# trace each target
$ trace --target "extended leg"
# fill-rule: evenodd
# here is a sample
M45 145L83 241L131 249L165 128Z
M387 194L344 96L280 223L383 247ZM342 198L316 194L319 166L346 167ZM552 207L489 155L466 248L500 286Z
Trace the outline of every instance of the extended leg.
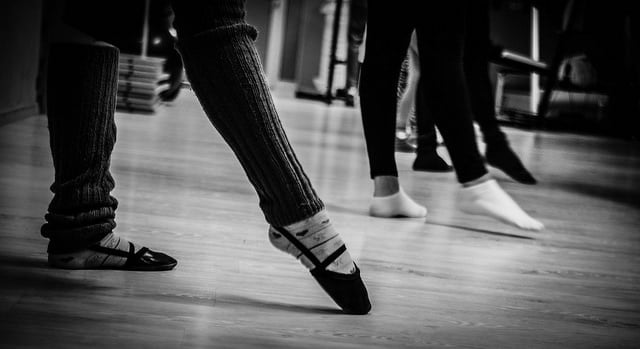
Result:
M366 289L348 252L326 215L323 203L317 195L297 159L284 132L273 103L254 44L256 30L244 21L244 0L220 0L216 1L174 1L173 5L176 16L175 23L179 38L179 50L182 56L188 77L204 110L212 123L233 150L258 194L261 208L267 221L272 225L270 236L274 246L299 258L310 269L318 281L334 300L348 313L368 313L370 306ZM325 265L306 263L301 254L303 250L310 253L319 261L330 262ZM273 236L274 231L282 230L290 233L298 239L294 242Z
M468 29L466 33L464 61L464 69L469 90L470 101L474 116L480 127L487 147L485 155L488 164L502 170L517 181L526 184L535 184L536 180L524 166L518 157L511 148L505 134L501 131L496 117L493 103L494 99L488 72L490 43L489 36L489 5L487 0L469 1L469 6L467 14L467 21Z
M449 150L459 182L463 185L460 198L462 209L467 213L486 215L524 229L539 230L543 225L530 217L490 178L477 148L468 93L463 72L462 54L464 45L465 27L466 1L452 1L444 3L438 3L418 25L418 38L424 86L424 95L427 108L432 111L437 125Z

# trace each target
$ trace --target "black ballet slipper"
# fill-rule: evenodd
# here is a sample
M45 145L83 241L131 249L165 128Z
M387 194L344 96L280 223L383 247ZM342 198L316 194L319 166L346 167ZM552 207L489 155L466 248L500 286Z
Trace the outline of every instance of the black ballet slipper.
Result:
M524 166L516 154L512 151L508 145L488 145L485 154L485 159L490 166L500 169L516 181L524 184L533 185L537 183L536 179L532 175Z
M453 172L453 167L446 163L446 161L439 156L435 150L431 152L427 152L425 153L418 151L416 158L411 168L415 171L436 172Z
M173 269L177 264L177 260L161 252L156 252L151 250L146 247L142 247L138 252L135 252L135 248L133 243L129 242L129 252L105 247L98 245L88 247L89 250L109 255L112 255L127 258L125 264L120 267L109 266L104 268L110 269L114 269L136 271L164 271Z
M313 276L323 289L346 314L361 315L367 314L371 308L367 290L360 276L360 269L354 264L356 269L354 273L350 274L342 274L325 269L342 254L347 250L344 244L330 255L322 262L306 247L285 229L280 227L274 227L277 231L294 245L303 254L314 264L315 268L309 272Z
M395 141L395 150L396 152L409 153L414 153L416 150L416 146L410 143L408 139L403 139L396 136Z

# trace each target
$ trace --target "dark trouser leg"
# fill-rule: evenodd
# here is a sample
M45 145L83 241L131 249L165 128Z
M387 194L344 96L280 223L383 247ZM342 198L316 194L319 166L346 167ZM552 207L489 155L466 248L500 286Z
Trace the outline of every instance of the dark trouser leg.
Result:
M439 3L426 13L418 25L417 31L424 89L423 93L428 110L432 112L449 152L460 184L469 182L488 174L477 147L468 93L463 70L462 56L463 52L465 28L465 1Z
M468 1L467 24L464 53L464 70L469 91L473 91L469 95L474 116L481 129L485 143L502 145L507 142L505 135L500 129L495 114L493 93L488 71L490 43L489 34L489 5L487 0L478 0L474 1Z
M209 119L233 150L258 194L262 211L270 224L281 227L310 217L322 210L324 206L316 194L295 155L283 130L272 100L253 41L257 32L244 21L244 1L235 0L190 2L174 1L173 6L176 16L175 24L179 38L179 49L183 59L188 77Z
M500 169L519 182L527 184L535 184L536 180L523 165L518 157L509 146L506 136L500 129L495 113L494 104L494 98L488 73L489 51L490 50L488 1L484 0L470 1L467 13L467 20L468 28L465 43L464 68L466 79L470 93L471 106L476 120L480 126L486 146L485 158L490 165Z
M345 90L348 90L349 88L358 86L359 61L358 59L360 46L362 46L365 29L367 22L367 0L353 0L350 2L349 15L348 41L346 81Z
M362 69L360 87L361 106L364 130L370 166L371 179L377 176L397 176L397 171L394 154L395 128L397 101L397 88L401 65L407 50L413 28L410 22L406 20L406 9L401 6L386 6L384 2L372 1L369 5L369 9L366 45L366 54Z
M413 170L419 171L436 172L449 172L454 169L442 159L437 152L437 136L433 116L427 109L423 92L423 82L420 82L417 91L416 106L417 128L418 130L416 158L412 166Z
M110 157L116 138L116 129L113 117L116 98L118 59L118 50L113 47L70 44L52 46L49 60L48 95L48 120L51 150L55 169L55 180L51 188L54 195L45 218L47 222L42 227L42 235L50 239L49 253L64 253L79 250L96 243L112 231L116 225L114 220L117 200L109 194L114 186L114 181L109 171Z
M437 147L437 136L435 128L435 121L431 112L427 108L424 94L423 93L424 87L422 86L424 82L420 82L418 86L416 98L416 104L415 108L416 112L416 118L418 131L417 146L418 144L417 153L429 153L434 152Z

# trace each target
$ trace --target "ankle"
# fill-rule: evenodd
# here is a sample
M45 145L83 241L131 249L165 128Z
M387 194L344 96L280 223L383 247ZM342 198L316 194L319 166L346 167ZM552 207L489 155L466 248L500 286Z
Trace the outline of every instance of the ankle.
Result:
M383 197L393 195L400 191L399 181L397 176L375 176L374 179L374 197Z
M400 188L397 193L382 197L374 197L369 209L369 213L371 216L385 218L421 218L427 216L427 209L417 203Z

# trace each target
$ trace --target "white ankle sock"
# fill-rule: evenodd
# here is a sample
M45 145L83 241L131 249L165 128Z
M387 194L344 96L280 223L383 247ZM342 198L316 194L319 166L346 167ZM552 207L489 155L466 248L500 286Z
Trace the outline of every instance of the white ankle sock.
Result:
M74 253L54 254L49 254L48 259L50 265L61 268L70 269L114 268L123 266L128 261L126 257L110 255L88 249L72 252ZM103 247L120 250L127 252L129 251L129 242L128 240L113 233L110 233L101 240L98 245ZM141 248L136 245L135 250L136 252Z
M312 217L296 223L283 227L288 232L312 252L321 263L335 251L343 245L344 243L339 235L332 225L325 211L321 211ZM274 228L270 226L269 233L269 240L275 248L291 255L300 260L302 264L311 270L316 267L301 251L279 232ZM351 274L355 272L355 266L347 249L339 257L325 269L344 274Z
M470 214L483 215L491 217L522 229L539 231L543 229L544 225L531 217L521 209L517 203L501 188L495 180L491 179L482 183L461 189L459 193L459 204L462 211Z
M370 206L369 210L370 216L389 218L398 217L421 218L427 216L427 210L425 207L418 204L414 201L400 188L398 192L389 196L379 197L374 197Z

